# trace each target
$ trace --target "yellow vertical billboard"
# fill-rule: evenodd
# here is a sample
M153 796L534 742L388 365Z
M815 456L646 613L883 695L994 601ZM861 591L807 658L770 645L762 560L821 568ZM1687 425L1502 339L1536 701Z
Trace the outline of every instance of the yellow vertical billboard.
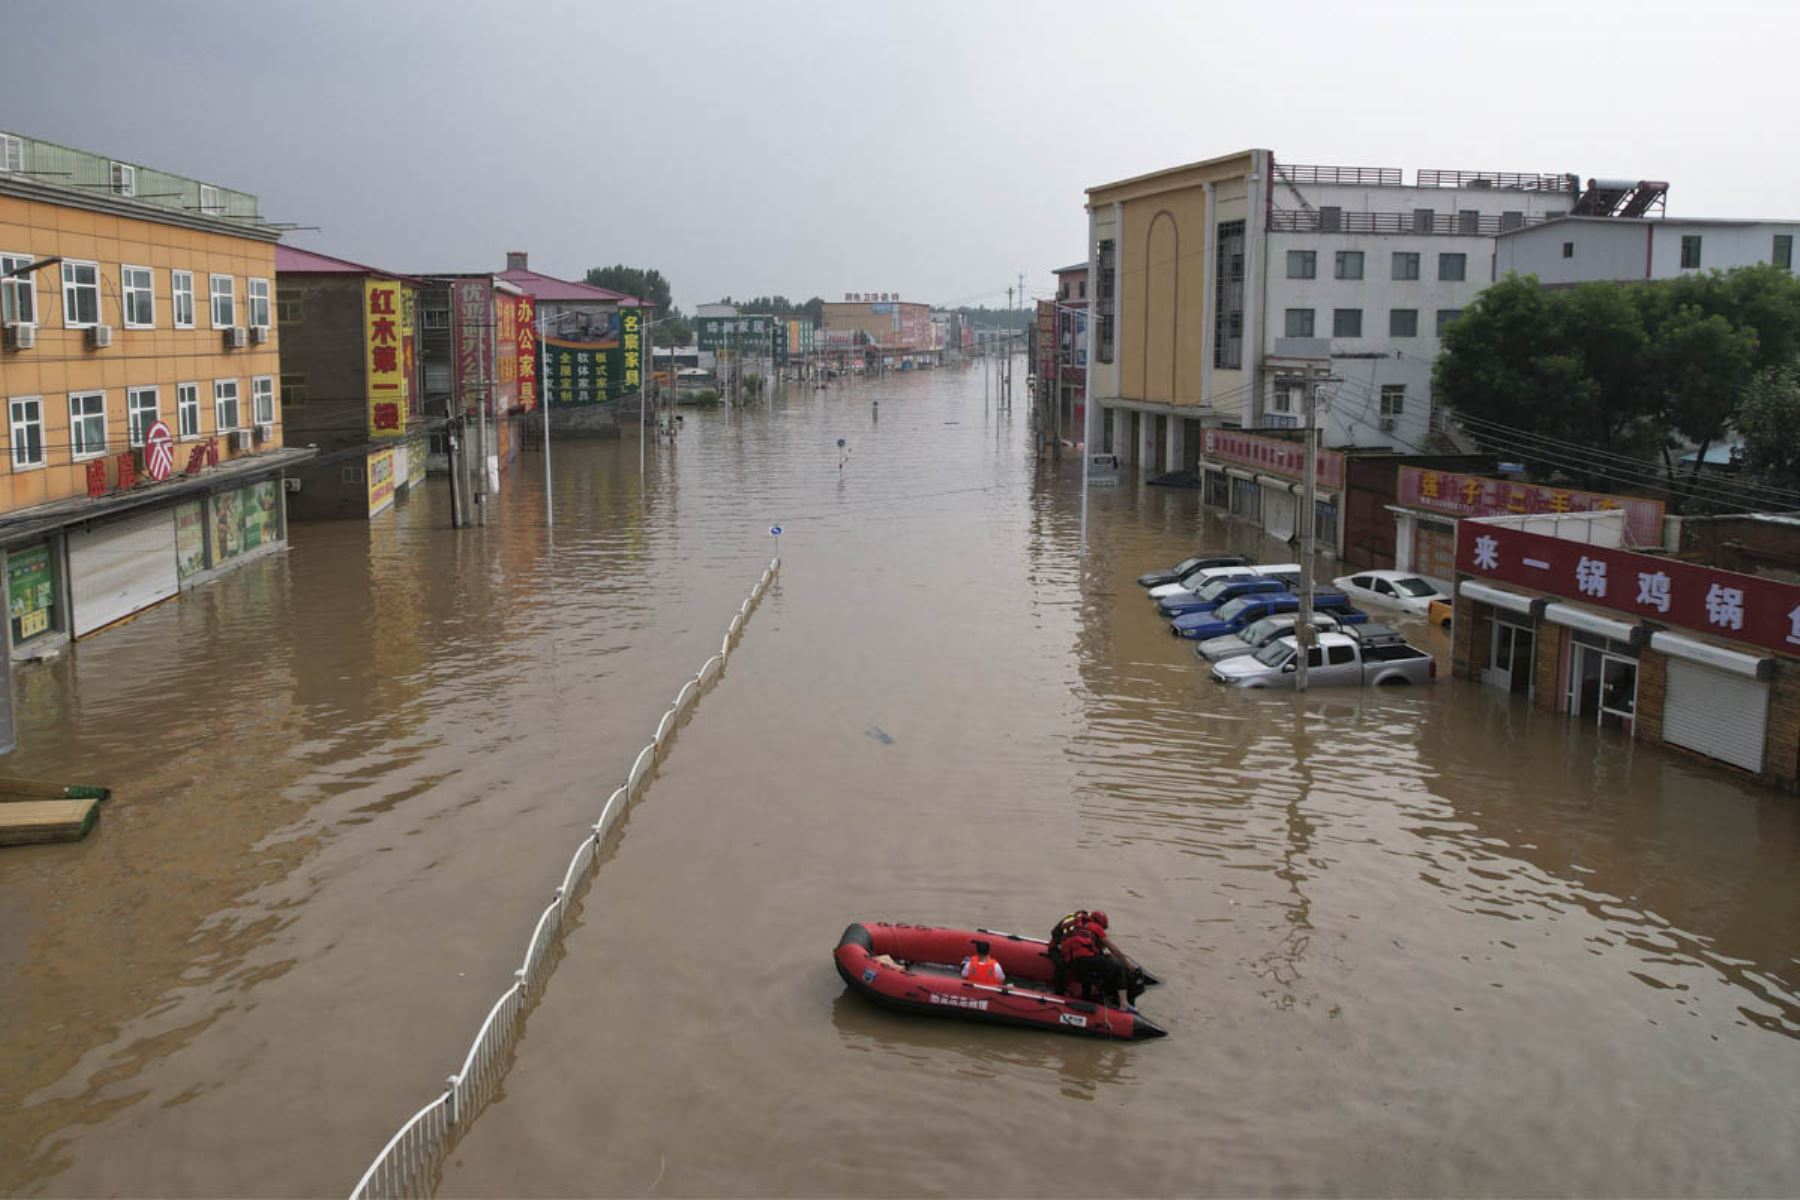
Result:
M378 438L402 437L405 433L408 403L402 323L402 286L399 282L368 279L365 283L365 344L370 436Z

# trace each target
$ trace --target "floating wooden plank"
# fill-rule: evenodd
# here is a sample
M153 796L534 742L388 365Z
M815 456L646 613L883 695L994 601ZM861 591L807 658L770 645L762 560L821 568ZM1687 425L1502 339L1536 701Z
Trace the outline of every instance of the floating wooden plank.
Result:
M75 800L32 800L0 805L0 845L10 845L79 840L87 834L97 819L100 801L91 798Z
M103 801L110 798L110 789L94 785L67 785L49 781L0 776L0 803L27 798L50 799L94 799Z

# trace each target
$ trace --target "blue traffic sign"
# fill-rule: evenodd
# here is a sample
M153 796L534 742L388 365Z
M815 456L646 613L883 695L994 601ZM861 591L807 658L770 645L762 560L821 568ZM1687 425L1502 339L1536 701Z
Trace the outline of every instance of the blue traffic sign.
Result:
M778 525L772 525L770 528L770 535L777 537L781 536L783 531L782 526Z

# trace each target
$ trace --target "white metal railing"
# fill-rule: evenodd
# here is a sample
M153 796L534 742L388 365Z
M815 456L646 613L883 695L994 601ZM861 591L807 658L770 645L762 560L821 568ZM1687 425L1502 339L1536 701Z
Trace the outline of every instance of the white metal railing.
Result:
M522 964L484 1020L457 1073L449 1076L442 1091L403 1124L376 1157L351 1192L351 1200L366 1200L429 1195L435 1188L441 1164L455 1138L493 1098L508 1066L528 999L540 995L555 961L554 955L570 906L595 869L599 846L626 810L647 788L651 771L666 754L682 719L691 712L704 690L717 680L750 615L775 578L781 562L777 556L769 564L730 623L720 647L682 687L658 723L654 738L635 756L624 783L609 795L596 822L576 849L554 897L535 923Z

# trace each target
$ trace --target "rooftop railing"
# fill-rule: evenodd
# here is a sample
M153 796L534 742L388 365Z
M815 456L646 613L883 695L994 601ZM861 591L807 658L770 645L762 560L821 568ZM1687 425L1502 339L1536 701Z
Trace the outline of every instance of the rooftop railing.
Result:
M1552 218L1522 214L1491 214L1422 210L1407 212L1360 212L1333 210L1278 209L1270 211L1268 228L1272 232L1305 233L1396 234L1450 236L1494 236L1505 231L1542 223Z

